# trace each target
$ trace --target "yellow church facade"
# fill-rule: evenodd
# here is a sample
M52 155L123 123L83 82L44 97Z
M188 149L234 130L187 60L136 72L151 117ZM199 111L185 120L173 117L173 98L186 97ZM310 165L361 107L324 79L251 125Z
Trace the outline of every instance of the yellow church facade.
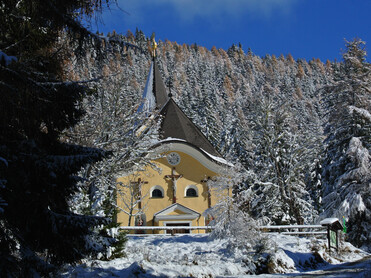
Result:
M196 227L208 225L212 217L204 212L217 203L222 196L229 193L208 188L207 181L218 175L225 167L218 161L214 161L213 157L192 145L179 140L171 140L164 143L157 147L159 152L166 149L163 153L163 157L153 161L160 170L148 166L144 171L138 172L128 177L122 177L117 180L118 184L117 205L122 208L126 208L126 212L130 211L130 206L134 207L131 214L125 213L119 213L117 220L123 226L143 226L147 227L170 226L182 226ZM170 231L162 230L144 230L136 229L141 233L167 233ZM195 230L189 231L193 233L204 233L205 229ZM130 184L136 188L130 192L127 184ZM129 196L134 194L134 198L132 202L128 201ZM187 233L189 230L177 231Z

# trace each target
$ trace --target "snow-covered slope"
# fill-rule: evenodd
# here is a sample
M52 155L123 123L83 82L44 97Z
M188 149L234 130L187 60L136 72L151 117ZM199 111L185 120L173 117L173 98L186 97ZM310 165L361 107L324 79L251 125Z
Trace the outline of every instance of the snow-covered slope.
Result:
M140 236L129 237L126 248L127 258L116 259L111 261L88 261L76 267L67 267L61 277L226 277L255 277L247 274L253 272L255 266L251 260L252 254L246 251L237 249L231 250L227 249L228 242L224 240L213 239L205 235L179 235L175 236ZM265 257L269 272L286 273L285 276L265 274L258 277L287 277L288 272L292 277L306 271L320 270L320 274L335 268L331 277L340 277L335 275L345 269L353 269L360 275L366 275L366 271L371 269L369 259L361 264L348 264L342 265L342 263L363 259L367 254L346 243L342 245L341 250L337 255L329 256L325 251L326 241L322 239L311 239L275 234L269 234L270 239L266 244L266 249L260 257ZM345 275L341 277L354 277ZM361 267L358 271L356 267Z

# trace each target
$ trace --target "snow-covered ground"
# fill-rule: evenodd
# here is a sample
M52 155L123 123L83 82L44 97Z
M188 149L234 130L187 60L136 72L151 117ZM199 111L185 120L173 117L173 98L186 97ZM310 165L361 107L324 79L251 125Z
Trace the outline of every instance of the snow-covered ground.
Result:
M330 256L325 252L326 240L321 240L295 237L276 234L269 234L265 249L262 253L262 257L271 257L267 262L269 270L281 274L246 275L254 267L251 263L252 255L246 251L237 249L231 250L227 248L228 244L227 240L212 239L206 235L147 236L130 236L126 246L127 257L108 261L89 261L75 267L67 267L61 277L289 277L311 277L315 276L324 277L371 277L371 257L365 257L369 255L347 243L342 243L341 252ZM363 259L363 261L355 263L354 262Z

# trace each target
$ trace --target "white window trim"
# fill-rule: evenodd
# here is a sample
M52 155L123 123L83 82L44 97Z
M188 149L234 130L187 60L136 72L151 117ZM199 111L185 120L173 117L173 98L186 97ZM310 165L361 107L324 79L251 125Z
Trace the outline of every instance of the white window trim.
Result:
M151 186L150 192L150 196L152 199L153 195L152 197L152 192L156 189L160 190L162 193L162 198L164 198L165 194L164 195L164 190L160 185L156 185L152 187ZM156 198L160 198L158 197L153 197Z
M197 196L193 196L195 197L199 197L199 191L196 185L190 185L186 186L184 193L184 196L187 197L194 197L192 196L187 196L187 194L186 194L188 189L193 188L191 189L195 189Z

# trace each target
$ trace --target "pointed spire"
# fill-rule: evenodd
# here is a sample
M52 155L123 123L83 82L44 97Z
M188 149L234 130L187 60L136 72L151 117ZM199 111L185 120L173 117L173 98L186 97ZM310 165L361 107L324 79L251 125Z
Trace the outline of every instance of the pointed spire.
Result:
M140 112L144 111L145 112L149 113L153 111L155 109L156 103L155 97L153 93L153 81L154 83L153 76L153 62L150 67L149 74L148 74L146 83L142 96L142 102L137 111Z
M138 111L142 111L151 112L155 109L160 109L166 104L169 99L164 83L161 77L161 74L157 65L155 58L154 58L151 64L145 88L143 92L142 99L142 103L138 109Z
M171 85L169 81L169 93L166 92L166 88L161 76L161 74L156 61L156 54L157 44L153 38L152 43L152 53L153 59L147 80L145 91L143 94L144 104L140 107L142 110L147 109L151 112L155 109L160 110L160 113L163 117L161 125L162 139L173 138L181 139L201 149L214 156L221 157L221 156L200 130L184 113L174 101L170 89Z
M156 109L160 109L165 105L169 98L163 81L161 77L161 74L159 68L158 68L156 60L154 60L153 63L154 72L153 73L153 91L156 101Z

